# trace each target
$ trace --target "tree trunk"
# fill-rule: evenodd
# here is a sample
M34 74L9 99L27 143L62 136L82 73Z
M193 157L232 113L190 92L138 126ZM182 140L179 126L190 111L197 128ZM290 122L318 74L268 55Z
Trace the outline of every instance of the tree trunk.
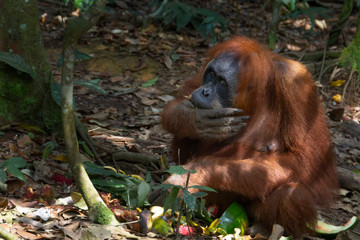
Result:
M18 53L29 67L33 74L30 74L19 71L16 66L10 64L2 58L0 60L0 120L3 119L14 122L26 122L50 129L56 129L60 126L60 109L52 99L50 89L50 85L53 80L51 68L46 56L39 24L39 15L37 7L37 3L35 0L23 1L0 0L0 50L4 56L9 56L11 61Z
M274 0L272 6L272 19L270 24L268 40L268 44L269 48L274 49L276 48L276 42L277 38L276 35L280 18L281 1L277 0Z
M75 117L73 106L73 86L75 50L76 44L80 37L93 26L94 26L103 11L105 4L105 0L95 0L89 10L81 13L79 17L75 18L70 18L67 23L64 35L62 57L63 55L61 82L61 108L62 122L64 134L64 138L69 160L69 165L76 183L79 188L90 211L90 216L94 221L103 225L109 224L112 225L117 225L119 224L111 210L107 207L98 193L87 174L83 164L82 154L80 155L78 147L78 142L76 134Z

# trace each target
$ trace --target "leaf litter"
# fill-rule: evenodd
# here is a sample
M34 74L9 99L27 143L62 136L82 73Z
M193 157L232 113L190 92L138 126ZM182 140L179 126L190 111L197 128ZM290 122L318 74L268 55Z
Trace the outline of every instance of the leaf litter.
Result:
M79 46L80 51L93 57L89 60L76 63L75 80L82 81L100 79L99 86L107 91L107 95L100 94L93 89L80 85L74 86L77 114L87 127L97 149L105 161L110 165L117 165L127 174L136 174L144 178L149 171L153 172L155 182L162 182L163 176L157 172L161 169L156 166L150 170L149 165L119 160L113 164L112 153L122 151L160 156L168 151L171 135L162 130L159 124L161 110L167 102L172 100L183 80L196 73L204 60L206 51L210 44L197 36L193 29L183 29L178 32L164 28L158 23L150 23L146 28L142 28L142 23L129 12L134 9L144 12L146 8L139 2L115 1L117 11L124 13L119 17L107 13L99 24L83 37ZM44 201L43 196L59 200L67 198L76 187L66 181L69 171L67 163L59 160L66 155L63 142L53 136L47 136L40 133L35 129L11 123L5 128L0 130L0 159L8 159L15 156L21 156L35 169L25 175L27 181L24 187L15 179L9 179L7 183L8 192L2 203L1 227L25 239L79 239L83 237L102 239L109 238L136 238L122 227L99 226L91 222L85 210L72 206L72 200L56 204L52 201ZM338 158L338 165L350 169L360 169L360 151L359 136L348 130L342 128L342 123L330 121L330 128ZM334 224L342 225L353 215L360 215L360 197L358 192L341 189L341 198L330 208L321 211L322 216ZM259 17L257 13L261 6L253 2L241 4L240 17L241 31L247 35L263 41L271 15L267 12ZM61 49L62 28L53 21L47 21L44 26L44 38L49 59L53 63L55 79L60 80L60 70L55 68ZM300 51L322 49L327 35L319 30L318 45L313 45L299 37L299 31L289 28L290 22L285 22L282 27L287 31L281 31L279 40L289 47ZM229 28L234 30L236 24L233 4L227 4L221 11L230 19ZM344 116L359 122L360 109L350 106L345 108ZM59 145L49 154L48 159L43 159L43 144L51 140ZM325 98L326 108L334 108L336 104ZM56 7L48 15L56 20ZM29 137L28 132L35 133L35 138ZM40 7L48 1L39 1ZM47 183L51 188L43 188ZM210 4L204 7L215 7ZM305 23L295 22L300 25Z

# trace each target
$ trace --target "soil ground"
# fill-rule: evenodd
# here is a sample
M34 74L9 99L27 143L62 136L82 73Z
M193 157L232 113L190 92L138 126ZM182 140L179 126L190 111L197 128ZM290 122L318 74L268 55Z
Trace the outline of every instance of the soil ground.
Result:
M164 131L159 124L160 114L165 104L176 95L177 90L184 80L190 77L198 71L204 61L207 51L213 44L201 38L195 30L189 27L176 31L173 25L166 26L158 20L150 19L145 26L143 17L155 10L143 1L115 1L114 5L109 6L97 25L80 40L78 50L93 57L89 60L77 62L75 76L76 80L85 81L100 79L100 85L108 94L102 94L89 87L78 85L74 89L77 115L87 126L97 151L107 165L119 168L127 174L134 174L144 177L149 170L144 164L120 160L114 162L112 158L114 152L126 151L158 156L164 154L166 161L170 162L169 145L172 136ZM272 8L261 9L262 5L257 1L243 1L237 7L233 1L222 3L215 1L197 1L197 6L216 10L228 20L227 31L219 31L222 38L238 34L243 34L266 44ZM310 32L310 20L304 16L282 22L279 27L278 38L278 49L282 52L289 51L310 52L323 50L326 44L330 27L337 22L342 5L334 3L331 9L331 18L317 20L326 22L327 26L321 27L319 22ZM320 81L323 86L320 91L324 100L324 106L327 111L344 108L344 116L357 122L360 115L359 103L356 97L356 83L355 76L348 86L344 105L336 104L332 97L337 94L343 94L343 86L333 87L329 85L330 80L342 79L349 81L349 69L339 67L337 71L323 75ZM42 26L45 45L49 59L53 66L56 81L60 82L60 70L56 67L61 51L63 28L59 23L58 18L67 14L66 8L45 0L39 2L40 12L48 14ZM359 136L343 127L342 122L329 120L329 125L338 158L337 165L351 170L360 170L360 149ZM322 219L340 226L353 216L360 216L360 196L359 192L343 189L335 204L328 208L320 211ZM0 157L20 155L25 156L32 162L43 162L41 154L29 153L20 144L25 135L24 129L14 128L1 135ZM356 13L354 13L344 29L341 41L331 50L340 50L350 43L356 29ZM52 175L55 169L63 174L68 171L65 163L54 162L45 164L51 167L38 174L40 182L54 184L45 175ZM59 144L51 156L50 160L66 152L62 143L58 138L48 137L40 142L53 140ZM159 183L164 179L164 175L154 170L154 180ZM70 192L57 186L57 196L65 195ZM155 84L149 87L142 86L150 80L156 80ZM354 230L360 232L359 226ZM33 181L34 186L39 183Z

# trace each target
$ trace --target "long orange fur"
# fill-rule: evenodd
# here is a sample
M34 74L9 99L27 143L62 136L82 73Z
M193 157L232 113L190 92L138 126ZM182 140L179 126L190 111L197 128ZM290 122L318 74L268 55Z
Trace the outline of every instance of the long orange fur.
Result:
M191 176L189 185L202 185L211 187L217 190L218 194L210 194L206 200L210 203L217 203L224 208L236 199L245 206L252 221L269 228L275 223L282 225L288 234L298 236L309 231L308 225L314 225L317 213L316 206L324 206L330 202L338 185L335 168L335 157L323 109L311 76L304 65L276 54L256 42L245 37L235 37L210 49L207 62L199 73L185 82L180 90L177 98L165 106L162 116L162 124L165 129L174 134L172 149L174 160L190 169L194 169L198 172ZM240 60L239 84L233 106L244 110L243 114L248 115L247 126L238 133L236 137L220 142L195 137L195 121L177 106L196 89L201 86L202 76L206 66L213 58L224 52L230 52L237 55ZM168 182L176 184L185 184L183 179L169 177Z

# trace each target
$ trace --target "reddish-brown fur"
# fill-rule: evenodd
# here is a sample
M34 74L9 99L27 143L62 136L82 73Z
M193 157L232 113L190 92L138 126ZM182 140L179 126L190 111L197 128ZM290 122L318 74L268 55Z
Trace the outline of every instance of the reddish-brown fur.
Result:
M254 41L244 37L235 37L212 48L202 70L194 77L186 81L180 90L178 97L165 107L162 117L162 124L166 130L174 134L172 148L174 159L189 169L194 169L198 172L191 176L189 185L204 185L216 189L219 193L209 195L207 200L218 204L224 208L234 200L240 201L246 208L253 222L270 228L275 223L282 225L287 232L296 236L308 231L307 224L314 224L316 217L316 205L323 206L331 201L333 192L337 187L337 179L335 171L335 158L325 116L310 74L302 64L288 59L276 54ZM222 52L232 52L240 57L239 84L234 106L244 110L243 114L248 116L247 125L234 137L221 142L196 138L194 122L178 105L197 88L201 86L203 72L208 62ZM167 180L169 183L184 184L185 180L174 175Z

